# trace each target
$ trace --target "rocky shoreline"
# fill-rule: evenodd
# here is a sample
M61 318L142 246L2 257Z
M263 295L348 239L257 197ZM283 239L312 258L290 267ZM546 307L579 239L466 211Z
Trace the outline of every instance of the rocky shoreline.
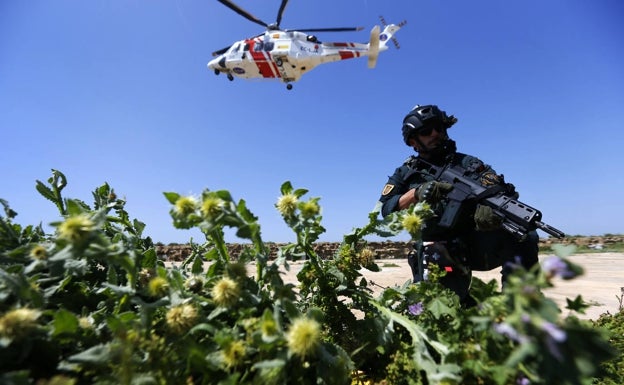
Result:
M614 236L575 236L567 237L562 240L551 238L546 238L540 239L540 249L547 249L553 244L573 244L579 246L583 246L599 250L618 243L624 243L624 235L616 235ZM386 241L376 242L368 242L368 247L374 251L376 259L386 259L405 258L412 248L411 242ZM192 246L185 244L173 244L165 245L157 242L156 247L157 254L160 258L169 261L183 261L192 253ZM319 242L314 245L315 252L322 258L330 258L341 244L337 242ZM233 243L227 245L229 254L234 258L241 253L245 245L243 244ZM269 247L271 256L276 256L279 248L286 244L280 243L274 243L268 242L267 245Z

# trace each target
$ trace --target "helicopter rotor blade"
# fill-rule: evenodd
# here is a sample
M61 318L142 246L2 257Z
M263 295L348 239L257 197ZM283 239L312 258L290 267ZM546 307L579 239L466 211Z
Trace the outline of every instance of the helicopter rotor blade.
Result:
M212 52L212 56L215 57L221 55L227 51L231 46L227 46L219 50Z
M360 31L364 29L364 27L344 27L340 28L321 28L299 29L290 29L289 31L311 32L343 32Z
M232 10L240 15L253 22L262 26L267 27L269 27L267 23L257 18L234 3L230 0L216 0L218 1Z
M289 0L282 0L280 7L277 14L276 23L276 25L279 29L279 26L281 22L283 13L287 5L288 1Z

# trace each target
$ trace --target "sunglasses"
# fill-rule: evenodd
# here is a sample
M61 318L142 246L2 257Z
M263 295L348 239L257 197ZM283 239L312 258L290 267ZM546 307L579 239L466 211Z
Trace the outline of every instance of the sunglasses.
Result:
M431 135L431 134L434 129L438 132L442 132L443 128L439 126L426 126L428 127L424 127L416 131L416 134L422 136L427 136Z

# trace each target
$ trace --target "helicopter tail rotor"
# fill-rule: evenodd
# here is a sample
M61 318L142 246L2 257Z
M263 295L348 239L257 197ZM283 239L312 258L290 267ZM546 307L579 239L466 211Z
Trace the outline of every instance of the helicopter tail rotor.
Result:
M385 19L384 17L380 15L379 17L382 25L384 26L384 34L390 25L387 24ZM400 49L400 45L398 41L394 36L390 35L389 37L397 49ZM398 24L396 30L392 31L392 35L407 23L406 19Z

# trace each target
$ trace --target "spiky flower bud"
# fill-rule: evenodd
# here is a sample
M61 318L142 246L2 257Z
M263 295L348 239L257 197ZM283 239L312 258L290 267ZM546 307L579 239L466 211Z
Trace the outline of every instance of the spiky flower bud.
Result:
M286 217L294 215L297 205L298 201L297 197L293 194L286 194L279 197L276 206L281 215Z
M25 308L20 308L18 309L10 310L0 318L0 336L1 336L13 339L18 339L27 335L36 325L37 320L41 314L41 312L37 310Z
M208 220L212 220L216 219L223 210L224 201L221 199L213 197L207 197L203 200L201 208L201 212L204 218Z
M197 276L192 276L186 280L184 286L190 291L194 293L198 293L202 290L204 283L201 277Z
M168 281L164 277L156 276L149 281L148 286L148 293L153 297L161 297L167 294L169 287Z
M303 202L301 203L299 209L300 207L301 214L303 218L311 218L320 213L320 207L317 202L316 200L308 200L310 201Z
M219 306L226 307L230 307L236 304L240 296L240 288L237 282L228 277L224 277L219 280L214 286L211 291L214 302Z
M47 259L47 251L45 247L41 245L36 245L36 246L32 248L30 252L30 256L36 259L40 260Z
M58 226L59 238L74 242L80 241L86 238L89 233L95 229L95 224L87 214L79 214L81 215L72 216L68 218Z
M241 262L235 262L233 263L229 263L226 268L227 273L229 277L236 280L241 279L247 277L247 268L245 264Z
M197 202L195 198L191 196L181 197L175 201L175 210L177 214L184 216L192 214L195 210L197 206Z
M190 304L183 304L174 307L169 310L166 315L166 322L170 329L176 333L180 334L187 331L196 324L198 317L198 313L195 307Z
M244 343L241 341L232 341L221 351L221 355L223 362L227 368L233 368L238 366L243 363L244 358L246 349Z
M375 259L375 253L371 248L367 247L362 249L358 255L359 263L363 266L368 266L374 263Z
M321 342L321 326L317 321L307 318L297 318L292 324L287 334L287 343L290 350L293 354L303 357L314 355Z

